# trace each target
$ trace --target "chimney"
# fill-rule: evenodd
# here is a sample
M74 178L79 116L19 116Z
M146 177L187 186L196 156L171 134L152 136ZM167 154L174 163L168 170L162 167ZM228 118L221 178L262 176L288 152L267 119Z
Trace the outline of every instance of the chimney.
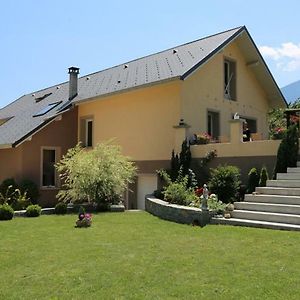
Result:
M67 69L69 70L68 74L70 74L69 79L69 100L71 100L77 96L78 92L78 80L79 68L75 67L71 67Z

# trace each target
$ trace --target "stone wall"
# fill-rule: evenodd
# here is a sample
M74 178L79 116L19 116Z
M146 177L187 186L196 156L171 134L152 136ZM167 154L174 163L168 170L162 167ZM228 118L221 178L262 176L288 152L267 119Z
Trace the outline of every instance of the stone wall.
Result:
M206 212L198 208L183 206L174 204L170 204L164 201L153 197L148 195L145 201L145 207L146 211L162 219L179 223L197 225L204 226L210 222L210 215L208 211Z

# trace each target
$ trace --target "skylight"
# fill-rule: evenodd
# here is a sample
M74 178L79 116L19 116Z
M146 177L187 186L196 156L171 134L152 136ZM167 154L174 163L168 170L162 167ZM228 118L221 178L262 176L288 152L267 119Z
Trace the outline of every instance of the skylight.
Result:
M37 103L51 95L53 93L49 92L51 93L47 93L42 96L35 98L35 100Z
M14 117L8 117L0 119L0 126L4 124L8 121Z
M37 113L34 115L32 116L35 117L42 116L44 115L56 107L61 103L61 101L59 102L52 103L48 105L41 110Z

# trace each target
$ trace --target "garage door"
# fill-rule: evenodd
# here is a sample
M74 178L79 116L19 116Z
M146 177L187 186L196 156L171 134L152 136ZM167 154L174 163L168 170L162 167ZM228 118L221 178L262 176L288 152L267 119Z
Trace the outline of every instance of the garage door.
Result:
M152 192L157 189L157 175L155 174L140 174L142 175L138 175L138 179L137 198L137 208L140 209L144 210L145 208L145 195L154 193Z

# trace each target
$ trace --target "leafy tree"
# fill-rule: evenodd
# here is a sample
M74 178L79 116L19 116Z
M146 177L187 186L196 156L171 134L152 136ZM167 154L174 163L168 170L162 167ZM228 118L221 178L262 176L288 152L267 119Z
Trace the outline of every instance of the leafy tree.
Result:
M75 148L69 149L67 153L56 166L62 180L64 189L59 192L57 197L61 200L66 201L82 201L95 202L99 203L104 202L112 203L115 198L120 198L127 187L127 184L132 182L136 172L136 168L129 158L121 154L120 146L114 145L109 141L103 143L97 144L93 150L87 151L78 144Z
M274 108L270 110L268 114L269 134L271 138L276 138L277 134L278 134L278 130L285 130L287 127L286 117L284 111L285 113L285 108ZM295 109L300 108L300 98L298 98L295 102L291 103L288 104L288 108ZM284 136L280 136L281 139Z

